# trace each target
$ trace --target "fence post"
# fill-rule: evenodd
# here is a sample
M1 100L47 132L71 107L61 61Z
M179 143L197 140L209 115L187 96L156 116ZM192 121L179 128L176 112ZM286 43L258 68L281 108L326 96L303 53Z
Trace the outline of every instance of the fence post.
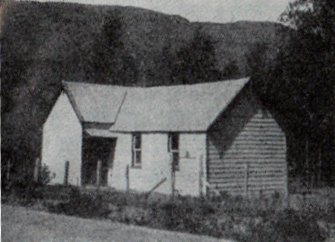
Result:
M130 188L129 173L129 165L127 165L126 168L126 191L129 192Z
M100 160L97 161L96 176L96 184L99 188L101 181L101 175L102 161Z
M68 184L69 169L69 161L66 161L65 164L65 168L64 181L64 185L67 186Z
M170 156L171 172L171 190L172 200L174 200L175 194L175 168L173 162L173 155L170 151Z
M248 194L248 183L249 169L249 165L247 162L245 165L245 195L247 198Z
M39 178L41 166L41 161L38 157L35 161L34 172L34 181L37 182L39 181Z
M288 166L287 162L286 162L284 170L285 175L284 176L285 181L284 194L284 205L286 208L290 208L290 201L289 192L288 183L289 185L288 176L288 169L287 165Z
M203 176L204 176L203 172L204 174L203 169L203 155L200 155L200 159L198 160L200 160L199 165L200 163L199 176L199 193L200 197L203 197Z

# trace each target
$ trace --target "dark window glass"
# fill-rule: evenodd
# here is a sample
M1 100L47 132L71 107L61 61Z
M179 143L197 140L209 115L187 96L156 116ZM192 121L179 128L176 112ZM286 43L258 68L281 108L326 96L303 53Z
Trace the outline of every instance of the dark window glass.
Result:
M172 155L172 159L173 169L175 170L179 170L179 135L176 133L170 133L168 137L168 150L171 154Z
M174 150L178 150L179 148L179 139L178 134L172 134L171 137L171 149Z
M139 134L134 134L132 140L132 166L135 167L141 167L141 135Z
M168 137L169 137L168 140L168 151L179 150L179 135L175 133L170 133Z
M137 149L141 149L141 135L139 134L134 134L133 139L134 137L134 147Z
M135 163L134 161L135 165L139 165L140 167L141 163L141 151L135 151Z

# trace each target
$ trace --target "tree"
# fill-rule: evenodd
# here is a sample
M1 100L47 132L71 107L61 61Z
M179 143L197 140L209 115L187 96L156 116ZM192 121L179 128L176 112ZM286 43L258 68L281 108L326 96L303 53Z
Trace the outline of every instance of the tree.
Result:
M125 85L126 84L132 84L136 83L138 72L138 70L135 59L127 50L124 45L122 36L124 32L121 13L118 11L112 11L108 13L103 22L100 35L96 37L92 48L91 65L88 75L91 79L98 83L109 83Z
M237 60L230 60L225 66L223 72L223 74L222 74L224 78L232 78L237 76L241 74L240 73L239 67L236 61Z
M173 69L176 62L176 54L172 46L172 42L169 38L167 40L163 47L161 51L156 54L153 59L154 63L156 63L155 68L155 70L156 74L153 82L151 82L151 85L173 85L175 80L174 78L173 80Z
M300 154L304 154L303 164L298 164L296 172L301 172L307 180L308 185L312 185L324 167L328 167L335 176L335 167L328 164L334 164L334 160L330 159L329 152L334 152L329 149L322 154L323 146L330 143L334 144L334 136L335 124L326 120L334 117L335 109L335 8L335 2L330 0L296 0L288 6L287 10L282 14L281 18L290 28L288 41L280 47L273 61L269 61L265 48L260 45L254 49L248 62L258 64L251 66L251 70L254 87L266 104L274 108L285 117L286 121L292 133L303 143L305 147L300 147Z
M220 76L220 72L217 66L217 62L215 54L215 49L213 41L209 36L200 31L200 29L197 29L193 38L190 43L189 43L183 47L177 52L175 64L173 68L172 77L174 83L178 83L182 84L217 80Z
M321 125L328 116L335 112L335 10L335 2L330 0L297 0L290 4L288 8L282 15L282 21L288 24L297 31L292 32L291 38L285 54L283 51L281 63L283 71L282 78L286 83L286 85L293 87L296 104L299 108L301 114L302 124L304 127L306 146L306 164L307 173L313 182L317 172L316 165L321 166L322 158L318 161L317 156L321 156L312 150L320 150L323 143L332 139L328 136L334 133L334 125L329 124L327 128Z

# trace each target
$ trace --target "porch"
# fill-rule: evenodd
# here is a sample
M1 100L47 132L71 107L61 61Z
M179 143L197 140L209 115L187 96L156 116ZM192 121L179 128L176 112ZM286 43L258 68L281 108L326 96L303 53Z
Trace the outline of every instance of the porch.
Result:
M82 186L90 187L95 186L108 186L108 180L112 175L112 171L114 159L115 150L116 142L116 138L108 138L94 137L88 136L83 138L82 155L82 161L81 176Z

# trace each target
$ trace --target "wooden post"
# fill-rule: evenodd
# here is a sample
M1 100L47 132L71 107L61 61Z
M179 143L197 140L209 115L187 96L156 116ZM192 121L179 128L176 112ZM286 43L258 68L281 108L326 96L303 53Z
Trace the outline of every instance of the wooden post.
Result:
M199 191L200 197L203 197L203 176L204 176L203 172L204 174L203 169L203 155L200 155L200 160L199 158L200 162L199 177Z
M99 160L97 162L96 178L96 184L99 188L101 181L101 174L102 162L103 161Z
M286 162L284 169L284 173L285 173L284 177L285 181L284 194L284 207L288 208L288 209L290 208L290 204L289 189L289 183L288 178L289 180L288 169L288 163Z
M34 181L37 182L39 181L39 178L41 166L41 161L38 157L35 161L34 172Z
M249 169L249 165L247 162L245 165L245 195L247 198L248 194L248 181Z
M67 186L68 184L69 169L69 161L66 161L65 164L65 168L64 181L64 185Z
M173 155L174 154L170 153L170 157L171 171L171 190L172 200L174 200L175 194L175 168L173 162Z
M150 190L146 195L147 198L152 192L153 192L168 179L166 177L164 178L160 181L151 189Z
M127 165L126 168L126 175L125 173L126 177L126 191L129 192L130 188L129 173L129 165Z

